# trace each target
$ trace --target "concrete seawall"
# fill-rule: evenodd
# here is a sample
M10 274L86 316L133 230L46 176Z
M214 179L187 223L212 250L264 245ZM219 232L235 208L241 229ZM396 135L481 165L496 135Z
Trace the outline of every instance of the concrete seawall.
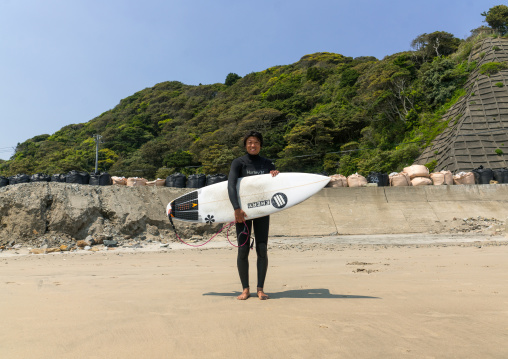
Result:
M326 188L303 203L271 216L271 236L315 236L335 234L345 235L427 233L431 231L439 231L454 218L486 217L505 222L508 217L508 184L492 185L397 187ZM109 235L119 239L125 236L159 239L174 236L165 213L165 205L173 199L192 190L160 187L90 186L54 183L29 183L0 188L0 244L5 243L34 240L46 235L83 239L89 235ZM213 226L178 222L177 226L180 233L186 236L214 234L220 227L219 223Z
M481 216L505 221L508 217L508 184L491 185L433 186L403 187L326 188L306 201L285 211L272 215L271 235L328 235L333 233L344 234L381 234L426 233L440 229L446 221L450 221L454 218L465 218Z

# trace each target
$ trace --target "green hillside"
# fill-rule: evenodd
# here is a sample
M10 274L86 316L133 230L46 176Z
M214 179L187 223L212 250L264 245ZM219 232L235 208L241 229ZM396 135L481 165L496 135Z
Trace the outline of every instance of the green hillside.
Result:
M441 120L443 114L464 92L462 87L475 64L468 62L469 52L488 34L483 27L474 31L468 40L460 40L445 31L421 35L412 42L413 51L395 54L380 60L370 57L354 58L327 52L306 55L294 64L273 67L260 72L251 73L241 78L235 74L229 74L224 84L191 86L176 82L164 82L138 92L122 100L116 107L85 123L68 125L52 135L39 135L18 145L14 156L8 161L0 162L0 175L12 175L18 173L63 173L73 169L89 171L94 170L95 152L94 134L103 135L99 158L99 169L117 175L152 178L165 176L173 172L194 173L227 173L231 160L243 153L240 138L247 129L258 129L265 135L266 143L261 154L274 160L281 171L327 172L348 175L355 172L366 174L371 171L397 171L414 160L422 150L447 124Z

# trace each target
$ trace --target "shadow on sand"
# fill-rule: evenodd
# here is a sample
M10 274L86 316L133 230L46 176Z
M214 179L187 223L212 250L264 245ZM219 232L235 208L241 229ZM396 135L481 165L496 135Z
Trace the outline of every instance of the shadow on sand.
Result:
M328 289L300 289L296 290L290 290L279 292L270 292L266 293L270 296L270 299L294 298L303 299L309 298L340 299L381 299L378 297L367 296L353 295L349 295L331 294ZM241 294L241 292L222 293L212 292L204 293L203 296L227 296L235 297ZM255 293L251 293L251 296L256 294Z

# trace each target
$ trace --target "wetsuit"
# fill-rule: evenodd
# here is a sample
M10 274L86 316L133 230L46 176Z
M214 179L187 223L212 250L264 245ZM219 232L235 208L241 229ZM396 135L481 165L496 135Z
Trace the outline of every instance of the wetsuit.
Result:
M253 155L248 154L233 160L228 178L228 192L230 200L235 210L241 208L239 202L237 190L237 183L239 178L249 176L263 174L268 174L271 170L275 170L274 164L269 160L258 155ZM257 266L258 280L257 287L263 288L268 266L267 247L269 227L269 215L251 220L245 220L248 227L248 234L252 233L252 226L254 227L257 259ZM237 265L239 274L243 289L249 288L249 264L248 260L250 239L246 237L245 227L243 223L236 223L236 229L239 248L238 247Z

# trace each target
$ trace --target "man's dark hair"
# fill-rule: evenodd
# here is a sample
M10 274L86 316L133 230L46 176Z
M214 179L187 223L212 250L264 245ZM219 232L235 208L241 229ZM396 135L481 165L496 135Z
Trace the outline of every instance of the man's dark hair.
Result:
M263 137L261 133L256 131L251 131L253 130L249 131L248 131L243 138L244 148L246 145L247 139L250 137L256 137L260 142L261 148L263 145Z

